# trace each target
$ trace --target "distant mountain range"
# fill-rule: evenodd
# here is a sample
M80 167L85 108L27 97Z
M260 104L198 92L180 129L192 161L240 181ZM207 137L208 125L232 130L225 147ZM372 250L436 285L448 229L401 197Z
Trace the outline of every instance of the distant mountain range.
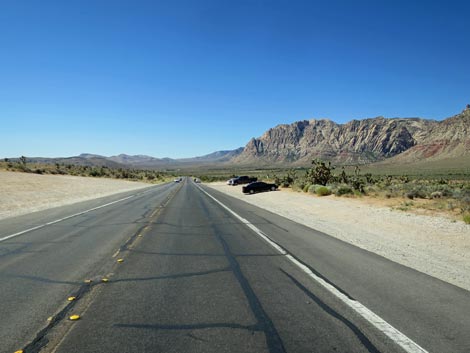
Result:
M441 121L429 120L418 118L386 118L382 117L360 120L354 120L345 124L338 124L327 119L298 121L289 125L279 125L267 131L259 138L253 138L239 155L229 161L235 164L278 165L308 165L314 157L340 164L372 163L386 160L391 162L404 164L425 160L431 160L436 161L445 159L462 157L470 155L470 105L462 113Z
M62 158L44 158L40 157L26 158L29 162L49 164L69 164L87 166L104 166L112 168L158 169L171 169L191 166L192 167L219 164L228 162L243 151L243 147L234 150L218 151L207 155L191 158L178 159L164 158L157 158L145 155L130 155L124 154L108 157L95 154L83 153L77 156Z
M94 166L106 166L116 168L161 169L169 169L189 167L218 166L296 166L309 165L312 159L317 158L331 161L336 164L364 164L378 162L401 164L410 164L425 161L436 162L464 157L470 160L470 104L459 114L441 121L430 120L419 118L388 118L380 117L351 121L345 124L339 124L327 119L298 121L291 124L279 125L266 131L261 137L251 139L246 146L233 150L219 151L199 157L181 159L159 158L143 155L128 155L124 154L108 157L92 154L82 154L78 156L65 158L28 158L28 160L41 163L61 163Z

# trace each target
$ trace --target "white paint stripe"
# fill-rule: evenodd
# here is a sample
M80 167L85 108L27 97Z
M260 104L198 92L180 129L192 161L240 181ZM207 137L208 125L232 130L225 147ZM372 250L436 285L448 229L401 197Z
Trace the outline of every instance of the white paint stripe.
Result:
M7 240L26 233L57 223L71 218L91 212L120 202L127 200L133 197L139 196L149 192L155 188L152 189L126 197L121 199L104 204L84 211L64 217L63 218L48 222L19 232L0 238L0 242ZM162 183L158 186L163 185Z
M271 241L267 235L262 232L262 231L252 224L247 220L239 215L208 193L204 190L198 186L205 194L211 198L235 217L256 233L266 241L279 252L284 255L288 253L282 248L282 247L275 243Z
M359 302L350 298L335 287L317 275L307 266L288 253L289 252L270 239L268 236L255 226L232 210L214 197L198 186L200 190L212 199L260 236L270 245L299 268L311 278L344 303L396 343L408 353L430 353L420 346L404 334L395 328Z

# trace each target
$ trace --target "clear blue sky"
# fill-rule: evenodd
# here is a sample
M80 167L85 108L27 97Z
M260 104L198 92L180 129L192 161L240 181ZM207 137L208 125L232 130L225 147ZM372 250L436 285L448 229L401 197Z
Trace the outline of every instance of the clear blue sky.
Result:
M189 157L241 146L274 125L300 120L326 117L338 122L382 115L388 117L421 117L442 119L460 112L470 100L470 1L359 0L343 1L170 0L164 1L74 0L0 0L0 157L31 156L70 156L85 152L107 155L120 154L146 154L158 157Z

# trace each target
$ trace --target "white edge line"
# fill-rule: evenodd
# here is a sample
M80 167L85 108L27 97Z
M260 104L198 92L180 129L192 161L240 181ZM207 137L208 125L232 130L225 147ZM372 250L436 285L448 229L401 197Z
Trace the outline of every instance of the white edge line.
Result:
M216 202L226 210L260 236L270 245L294 264L315 281L370 323L402 348L409 353L430 353L420 346L404 334L392 326L358 301L350 298L335 287L323 279L312 272L310 268L295 258L286 250L272 240L264 233L254 225L247 220L236 213L214 197L198 186L200 190Z
M0 242L7 240L26 233L57 223L74 217L88 213L92 211L112 205L116 203L124 201L133 197L139 196L152 191L154 187L151 187L151 189L117 200L96 207L74 214L52 221L21 231L4 237L0 238ZM156 186L164 185L165 184L160 184Z

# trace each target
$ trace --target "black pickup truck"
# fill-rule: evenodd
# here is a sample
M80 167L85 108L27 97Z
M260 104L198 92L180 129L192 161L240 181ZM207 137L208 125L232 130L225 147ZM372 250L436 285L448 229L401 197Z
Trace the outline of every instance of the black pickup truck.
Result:
M233 179L232 184L230 185L235 185L246 184L257 181L257 178L253 177L244 176L240 176L238 177Z

